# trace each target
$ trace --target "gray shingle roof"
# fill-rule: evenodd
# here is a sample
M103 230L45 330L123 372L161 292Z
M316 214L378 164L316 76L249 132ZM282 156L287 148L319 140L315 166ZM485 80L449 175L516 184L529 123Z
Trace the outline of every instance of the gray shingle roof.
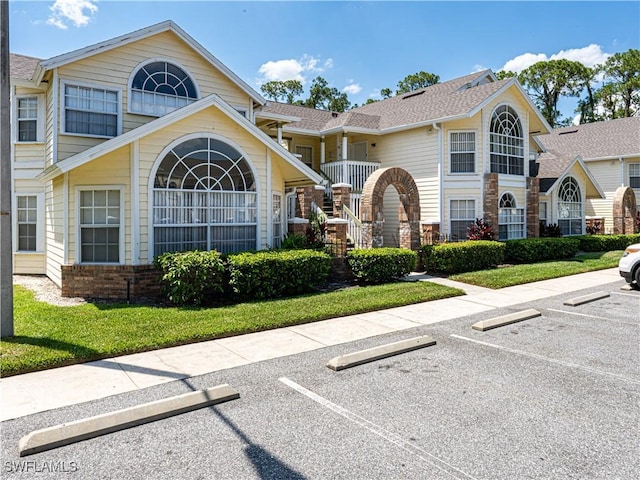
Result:
M486 70L465 76L408 93L352 109L344 114L275 102L268 102L261 111L299 117L303 120L287 124L289 128L312 130L319 132L341 127L351 127L382 130L449 118L467 114L480 105L504 86L511 79L477 84L480 79L488 78L490 71Z
M537 137L547 150L540 158L554 157L569 155L574 157L580 155L584 161L602 158L640 156L640 117L632 117L559 128L548 134Z
M27 80L31 80L36 69L41 59L18 54L10 53L10 77Z
M535 162L535 168L538 172L533 176L537 176L540 180L540 192L544 193L548 191L559 177L563 174L574 161L577 156L567 155L562 155L546 154L540 156ZM531 169L533 175L533 169Z

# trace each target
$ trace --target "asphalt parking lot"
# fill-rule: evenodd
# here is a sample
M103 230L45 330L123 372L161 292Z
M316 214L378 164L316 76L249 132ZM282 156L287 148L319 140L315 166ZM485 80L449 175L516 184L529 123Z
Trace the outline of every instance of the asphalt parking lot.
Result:
M640 291L623 291L621 281L595 288L340 345L217 372L21 418L2 423L2 478L149 479L540 479L636 479L640 470L640 371L638 333L640 321ZM240 391L240 399L25 457L18 457L18 441L30 431L224 383ZM325 366L335 356L419 335L430 335L437 345L336 372ZM530 308L538 309L542 316L483 332L471 329L474 322ZM565 300L598 291L609 293L609 297L575 307L564 305Z

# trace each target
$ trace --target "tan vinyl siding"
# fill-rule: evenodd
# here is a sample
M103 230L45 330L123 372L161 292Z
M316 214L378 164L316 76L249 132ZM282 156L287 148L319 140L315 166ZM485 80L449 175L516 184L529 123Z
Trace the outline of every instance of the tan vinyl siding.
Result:
M78 229L77 216L78 208L76 194L79 187L93 187L97 190L102 190L101 186L118 188L123 187L123 195L121 199L124 203L125 216L121 223L121 228L125 228L125 258L121 259L121 263L131 264L131 206L129 190L130 186L130 159L129 146L125 146L113 152L106 156L88 163L75 169L69 173L69 198L68 247L69 263L78 263L79 258L77 250L77 233Z
M444 175L451 177L450 180L459 180L459 177L473 175L481 178L483 170L483 164L482 160L483 156L483 139L482 118L480 113L471 118L448 122L444 125L443 138L443 169ZM475 144L476 152L475 173L471 174L463 174L457 173L451 174L450 147L451 132L474 132L475 134L476 146Z
M63 189L64 185L63 176L60 176L47 184L45 188L45 195L46 249L47 253L46 270L46 274L56 285L61 286L61 267L64 263L64 212Z
M381 162L381 167L401 167L413 176L420 193L421 221L437 222L439 209L438 144L438 132L434 130L430 131L425 128L420 128L388 135L376 139L376 148L368 148L368 160L375 162Z
M152 59L166 60L180 65L191 75L198 87L201 98L215 93L232 106L250 108L251 98L235 84L171 32L164 32L139 41L104 52L59 68L59 79L71 83L76 82L116 89L122 92L121 104L123 133L152 120L154 117L128 113L128 85L131 74L142 63ZM79 137L66 135L60 137L59 152L60 159L66 158L105 140L86 137Z
M451 200L474 200L475 204L475 217L478 218L482 217L483 213L483 207L481 194L479 189L475 188L444 188L443 209L443 219L441 225L441 233L446 234L450 234L450 220L451 222L450 208Z
M13 270L14 274L35 275L41 275L46 273L46 257L45 253L13 253Z

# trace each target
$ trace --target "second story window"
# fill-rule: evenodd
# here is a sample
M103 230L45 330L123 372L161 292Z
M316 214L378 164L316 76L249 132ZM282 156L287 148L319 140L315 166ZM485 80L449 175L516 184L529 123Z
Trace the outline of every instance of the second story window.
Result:
M450 132L450 173L475 173L475 132Z
M103 88L64 84L64 118L63 127L65 133L104 137L115 137L118 133L119 91Z
M522 124L516 111L512 108L505 105L501 105L495 109L492 115L490 127L490 146L491 172L502 174L519 175L524 175L524 138Z
M130 112L153 116L162 116L197 100L198 94L194 81L183 69L171 63L162 61L155 61L142 66L133 77L131 85L130 106Z
M17 142L34 142L38 141L38 97L22 97L17 99Z

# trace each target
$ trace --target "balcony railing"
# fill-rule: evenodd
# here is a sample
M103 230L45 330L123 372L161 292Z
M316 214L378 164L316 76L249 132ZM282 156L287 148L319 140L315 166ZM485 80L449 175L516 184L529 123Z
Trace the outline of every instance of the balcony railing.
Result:
M372 173L380 167L379 163L373 162L349 160L343 160L321 164L321 172L329 179L332 184L339 183L346 183L351 185L351 191L354 193L361 193L365 182Z

